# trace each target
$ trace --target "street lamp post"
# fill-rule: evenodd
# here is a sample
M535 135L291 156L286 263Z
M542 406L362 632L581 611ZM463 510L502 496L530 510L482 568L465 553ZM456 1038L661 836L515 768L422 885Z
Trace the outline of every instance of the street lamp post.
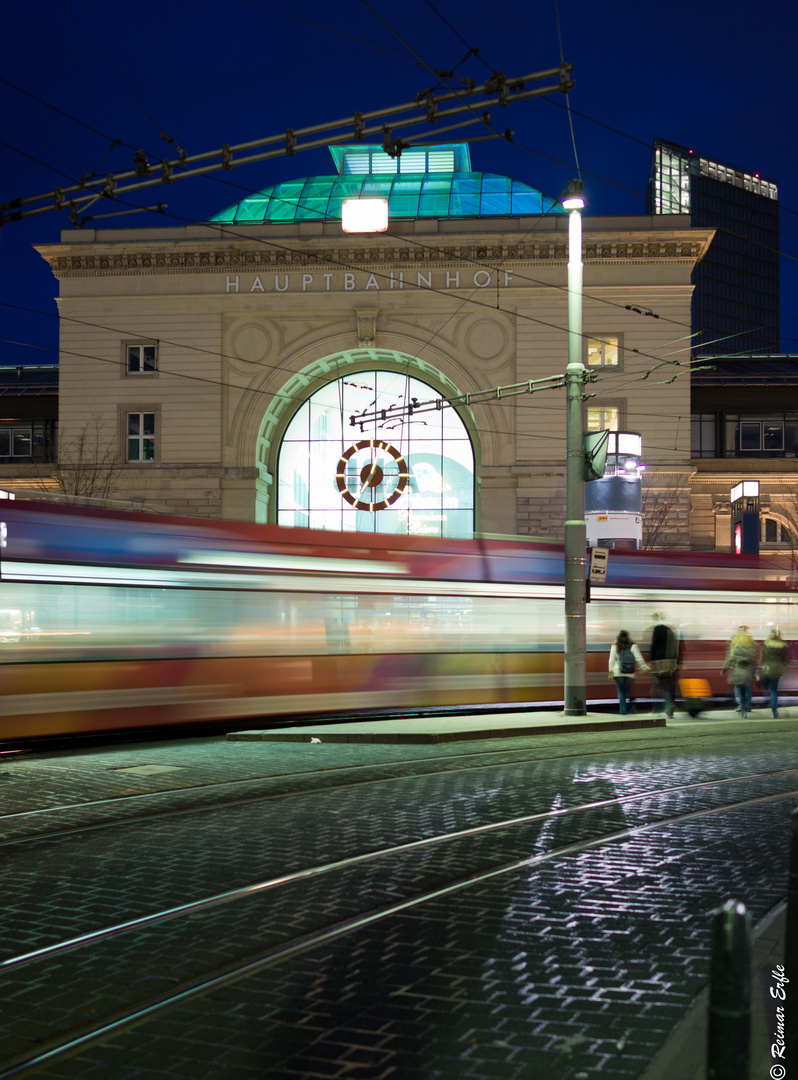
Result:
M565 623L564 634L564 714L570 716L583 716L586 712L586 543L584 468L583 393L585 370L582 358L582 210L584 206L582 181L572 179L561 201L563 206L569 213L567 284L568 294L568 362L566 372L566 513L564 544Z

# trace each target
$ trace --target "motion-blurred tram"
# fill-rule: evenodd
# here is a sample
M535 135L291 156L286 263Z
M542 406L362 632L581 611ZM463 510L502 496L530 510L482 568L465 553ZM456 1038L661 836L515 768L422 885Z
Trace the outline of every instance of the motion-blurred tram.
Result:
M322 531L97 510L18 500L1 505L8 543L0 552L0 601L6 632L0 635L0 741L219 721L249 727L263 720L406 712L465 706L529 706L562 703L564 598L562 545L507 539L447 540ZM607 673L608 648L621 628L627 629L645 651L654 612L662 612L686 642L685 664L692 676L707 678L718 695L728 692L720 672L727 638L742 623L761 641L774 625L793 643L798 636L798 599L786 560L689 553L669 554L618 551L611 554L606 585L593 588L587 611L587 699L593 705L613 702L616 690Z

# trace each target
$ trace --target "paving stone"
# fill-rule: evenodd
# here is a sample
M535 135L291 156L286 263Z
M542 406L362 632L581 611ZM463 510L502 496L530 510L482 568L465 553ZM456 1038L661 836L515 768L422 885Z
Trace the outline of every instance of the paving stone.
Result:
M149 1075L148 1032L175 1051L162 1075L220 1078L261 1075L267 1061L269 1077L380 1075L401 1077L498 1076L636 1076L707 979L710 912L732 892L744 897L758 919L784 896L789 801L666 827L475 885L242 980L43 1071L53 1077ZM601 738L601 754L565 735L548 749L499 746L468 756L448 748L331 747L322 769L305 754L246 743L247 756L232 754L210 742L51 757L32 764L19 795L19 813L36 781L31 808L44 810L48 827L105 826L5 847L1 874L14 952L266 877L277 876L346 854L580 802L744 773L798 767L793 731L775 737L694 741L687 752L625 735ZM75 951L57 978L35 975L34 966L6 971L10 1000L23 1004L33 1032L38 1010L56 1030L68 1027L77 1010L87 1017L236 958L254 945L264 948L329 921L513 859L738 798L791 790L794 778L772 777L644 799L414 852L334 878L315 880L113 940L86 959ZM7 838L42 826L43 818L0 819ZM142 765L149 771L121 783L120 771ZM141 802L121 802L131 789L150 802L145 818ZM216 779L232 783L222 798L209 786ZM57 810L59 799L77 808Z

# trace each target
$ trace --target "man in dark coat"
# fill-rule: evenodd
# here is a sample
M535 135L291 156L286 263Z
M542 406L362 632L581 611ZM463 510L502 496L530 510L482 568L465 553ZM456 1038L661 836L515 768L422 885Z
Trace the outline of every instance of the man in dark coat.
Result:
M655 681L655 685L662 698L667 718L673 718L676 691L676 675L679 659L679 643L674 630L664 622L664 617L660 614L655 614L649 654L649 661Z

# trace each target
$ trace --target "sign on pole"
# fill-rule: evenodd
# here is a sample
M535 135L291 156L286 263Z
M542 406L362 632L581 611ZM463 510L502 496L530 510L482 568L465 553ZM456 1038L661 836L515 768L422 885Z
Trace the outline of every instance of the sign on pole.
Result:
M589 577L590 583L605 583L606 579L609 556L609 549L594 546L591 550Z

